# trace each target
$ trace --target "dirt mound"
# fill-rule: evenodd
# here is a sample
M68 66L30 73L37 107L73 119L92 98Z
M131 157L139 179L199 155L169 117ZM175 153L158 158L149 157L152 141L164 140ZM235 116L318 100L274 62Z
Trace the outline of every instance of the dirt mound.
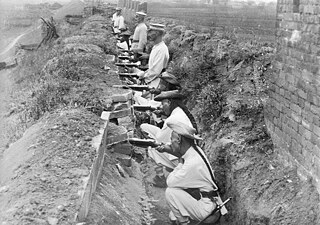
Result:
M78 0L72 0L72 1L65 5L57 11L53 17L55 18L53 19L59 20L63 19L66 15L82 15L85 7L86 5L82 1Z
M61 224L69 223L73 220L80 202L80 196L79 194L83 187L85 179L88 174L97 150L91 144L91 139L99 134L99 129L103 126L104 122L98 117L84 109L78 109L76 110L68 110L55 112L43 118L35 125L26 132L26 137L19 140L20 151L14 156L23 160L15 160L17 169L14 176L11 176L11 181L7 182L5 186L1 188L0 197L1 204L0 213L0 221L4 224L46 224L46 221L57 220ZM23 155L20 154L24 146L26 152L33 157L28 159ZM32 135L32 139L28 139L28 133Z

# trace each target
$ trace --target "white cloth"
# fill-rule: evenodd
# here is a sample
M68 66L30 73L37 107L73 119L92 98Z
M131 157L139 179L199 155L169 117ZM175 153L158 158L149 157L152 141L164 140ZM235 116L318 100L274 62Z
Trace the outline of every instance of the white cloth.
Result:
M138 93L139 92L135 92L134 96L134 100L136 104L142 105L146 105L151 106L157 108L161 106L161 102L156 101L149 99L147 99L143 97L141 97L142 92Z
M143 51L147 43L147 25L146 27L145 23L141 23L136 26L133 36L133 41L131 49L133 50L136 49L141 49ZM139 41L140 42L135 42L135 41Z
M167 68L168 63L169 59L169 53L168 48L164 42L163 41L153 46L149 59L148 65L149 67L147 71L145 72L143 76L147 84L148 83L149 83L158 77L161 73L164 68ZM159 81L160 83L160 78Z
M171 137L172 131L167 125L167 124L170 120L171 122L178 121L187 125L193 127L193 126L190 120L183 110L179 107L176 107L172 112L170 116L166 119L162 128L162 129L153 125L147 124L141 124L141 129L149 134L149 136L157 141L157 142L162 143L169 144L171 141ZM176 164L177 157L165 152L161 153L156 150L152 148L148 150L148 155L157 163L172 169L176 167L177 163Z
M114 28L117 28L118 30L123 29L125 29L124 18L122 15L118 15L120 16L114 14L113 17L113 19L112 19L114 22Z
M167 182L166 199L173 214L178 220L180 222L186 221L188 217L194 220L202 220L208 216L212 212L216 206L209 198L202 198L199 200L194 199L192 196L182 189L193 188L198 188L202 191L208 192L213 190L213 186L216 186L212 179L208 168L203 160L193 147L190 147L187 151L182 157L184 159L184 163L179 163L177 167L169 174L167 178ZM205 158L208 163L209 162L202 149L198 147L198 149Z

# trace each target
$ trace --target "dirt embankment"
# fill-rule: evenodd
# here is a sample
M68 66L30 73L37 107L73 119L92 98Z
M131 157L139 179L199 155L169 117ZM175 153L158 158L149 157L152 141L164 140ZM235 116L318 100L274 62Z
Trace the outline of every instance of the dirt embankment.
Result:
M102 111L110 107L111 95L124 93L121 89L111 88L115 84L119 84L118 76L114 73L109 73L103 68L110 67L112 71L116 69L108 54L115 54L115 41L110 32L102 26L108 27L108 20L99 16L93 16L77 27L63 24L59 27L61 38L50 45L35 52L19 52L20 67L16 71L14 75L14 87L13 104L7 118L16 118L16 127L27 127L18 132L9 148L5 149L1 172L6 167L6 173L1 173L0 202L0 224L76 224L75 218L81 202L81 196L93 161L96 155L96 149L92 143L92 139L99 134L100 129L104 123L99 117ZM133 204L134 210L121 211L120 217L117 210L110 210L108 215L116 219L121 218L121 224L139 224L141 210L136 202L145 193L141 179L134 178L130 181L119 182L119 174L115 169L116 160L112 157L107 161L106 172L104 177L109 186L109 193L116 193L111 197L112 201L108 203L104 202L105 206L116 209L115 203L118 199L117 192L121 197L121 201L126 202L126 196ZM125 196L120 193L118 185L129 191ZM115 224L113 219L106 224ZM141 190L131 189L134 185Z

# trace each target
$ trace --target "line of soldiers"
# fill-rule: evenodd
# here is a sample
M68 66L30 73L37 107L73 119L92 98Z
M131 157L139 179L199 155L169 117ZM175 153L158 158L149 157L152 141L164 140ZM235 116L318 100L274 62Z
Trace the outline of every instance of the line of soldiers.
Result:
M136 25L131 44L123 53L119 58L133 54L133 58L128 58L134 60L137 54L143 55L142 60L146 55L145 50L148 42L152 42L153 46L149 57L147 70L137 68L141 64L133 64L132 62L124 60L121 66L125 67L128 76L135 77L132 84L126 86L134 90L134 96L135 104L161 110L154 110L152 115L154 123L143 123L139 126L145 138L154 140L155 144L147 149L148 156L152 158L158 166L156 169L156 175L154 179L154 185L160 187L166 187L165 197L171 210L169 217L173 224L188 224L192 221L199 221L198 224L213 224L219 220L221 216L227 213L226 209L219 195L218 189L212 169L208 160L204 152L197 144L201 139L198 135L198 129L194 118L183 102L186 96L181 93L181 88L178 79L172 74L166 71L169 60L169 52L167 47L163 40L165 32L165 26L161 24L151 24L147 27L144 21L147 15L143 12L136 12ZM112 20L114 21L114 30L117 35L126 34L126 29L123 27L124 21L120 8L117 8ZM146 87L144 92L137 91L142 87Z

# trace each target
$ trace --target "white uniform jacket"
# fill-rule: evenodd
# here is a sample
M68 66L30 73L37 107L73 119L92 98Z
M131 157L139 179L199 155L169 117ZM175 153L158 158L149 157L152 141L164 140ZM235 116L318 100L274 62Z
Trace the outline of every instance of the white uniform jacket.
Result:
M148 83L149 83L158 77L161 73L164 68L167 68L168 63L169 59L169 53L168 48L164 42L163 41L153 46L152 50L150 55L148 64L149 66L148 70L145 72L143 76L147 84Z
M201 157L192 146L187 151L182 157L184 159L184 163L179 163L177 167L175 167L173 171L168 175L167 180L167 184L169 188L179 188L183 189L190 188L198 188L202 191L208 192L213 190L213 186L216 186L212 180L209 170L205 163ZM201 148L198 147L198 149L205 158L209 165L210 164L204 153Z
M133 36L133 41L131 49L140 49L144 50L145 47L147 43L147 25L146 27L145 23L141 23L136 26Z
M120 16L114 15L112 20L114 21L114 27L120 30L121 29L125 29L124 18L121 14Z

